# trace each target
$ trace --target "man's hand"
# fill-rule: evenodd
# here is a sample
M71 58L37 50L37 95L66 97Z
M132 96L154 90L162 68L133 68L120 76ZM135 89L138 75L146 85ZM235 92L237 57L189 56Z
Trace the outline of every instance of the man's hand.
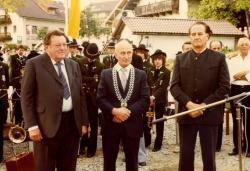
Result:
M42 136L39 128L36 128L36 129L29 131L29 136L32 141L36 142L40 142L43 138Z
M88 127L84 125L82 125L82 136L88 132Z
M118 123L122 123L122 122L118 117L114 116L113 118L113 122Z
M246 80L246 77L245 77L248 72L247 71L244 71L236 73L233 77L235 80Z
M122 122L126 120L130 117L130 112L131 114L130 110L126 109L128 108L121 107L119 108L113 108L112 113L118 120L122 121Z
M190 110L204 106L205 106L205 103L201 103L201 104L194 103L191 101L190 101L186 104L186 108L189 110ZM203 110L200 110L196 111L189 113L189 117L190 116L193 118L199 117L199 116L203 115Z

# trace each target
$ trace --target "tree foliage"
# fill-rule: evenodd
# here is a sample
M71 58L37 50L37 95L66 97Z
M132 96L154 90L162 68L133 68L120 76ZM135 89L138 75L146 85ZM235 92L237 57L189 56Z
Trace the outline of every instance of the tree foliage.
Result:
M37 33L37 36L39 40L43 40L48 31L48 28L44 27L42 28L40 28Z
M198 9L199 10L195 9L191 10L189 14L198 18L205 19L209 19L226 20L230 22L236 26L239 27L243 28L247 26L249 27L250 26L249 22L250 12L250 5L249 0L201 0Z
M0 9L6 10L4 11L6 12L10 12L8 11L13 12L14 12L20 7L24 5L24 0L0 0L1 4L0 2Z
M88 7L83 11L81 12L80 27L80 36L85 37L91 38L89 37L93 36L98 38L102 35L110 35L111 33L111 28L102 27L101 25L101 21L98 20L93 14L90 7Z

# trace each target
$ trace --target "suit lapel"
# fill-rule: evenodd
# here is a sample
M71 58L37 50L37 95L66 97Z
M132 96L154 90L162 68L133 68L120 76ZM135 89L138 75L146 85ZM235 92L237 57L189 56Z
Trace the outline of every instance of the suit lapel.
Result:
M45 55L44 58L44 62L43 64L46 69L55 80L61 84L62 84L55 69L51 60L47 53L43 54Z
M64 60L66 69L69 82L70 90L72 90L71 87L72 87L73 79L73 67L69 66L72 64L70 64L70 60L68 59L66 59Z

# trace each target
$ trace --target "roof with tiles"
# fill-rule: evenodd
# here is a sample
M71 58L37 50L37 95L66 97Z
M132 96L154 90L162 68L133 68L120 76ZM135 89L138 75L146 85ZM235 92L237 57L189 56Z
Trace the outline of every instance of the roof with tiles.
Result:
M53 2L45 4L41 4L40 1L36 0L25 0L24 6L23 6L18 9L17 10L18 15L22 16L23 17L39 19L50 20L63 21L65 20L64 9L63 4L59 2ZM53 14L51 14L47 11L45 11L49 8L53 8L55 9L55 13Z
M243 35L243 33L230 23L226 21L210 20L206 20L184 19L170 19L164 18L142 17L134 17L132 18L126 17L122 19L124 20L123 21L128 28L135 34L149 33L154 34L188 34L188 30L191 25L197 21L203 21L209 25L213 33L213 35L226 35L239 36Z

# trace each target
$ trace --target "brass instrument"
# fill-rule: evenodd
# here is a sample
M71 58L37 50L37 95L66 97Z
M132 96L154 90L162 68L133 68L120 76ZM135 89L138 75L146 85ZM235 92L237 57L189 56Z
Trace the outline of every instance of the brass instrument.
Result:
M14 143L20 143L24 142L27 136L26 131L25 129L17 125L16 125L12 127L11 127L8 134L10 141L12 141Z
M147 113L146 111L147 123L147 127L152 131L149 131L153 134L154 134L153 125L152 123L154 119L155 111L151 111L152 110L151 107L149 107L149 111Z

